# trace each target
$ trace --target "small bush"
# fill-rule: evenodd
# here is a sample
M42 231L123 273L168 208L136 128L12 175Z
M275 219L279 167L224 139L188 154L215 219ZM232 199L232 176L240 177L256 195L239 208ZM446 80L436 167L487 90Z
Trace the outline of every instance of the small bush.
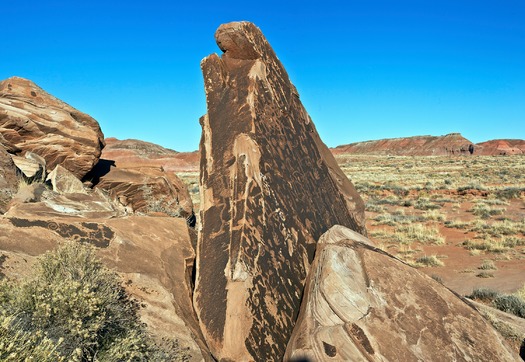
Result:
M499 199L504 199L508 200L516 198L520 198L522 192L525 192L525 188L513 187L509 187L502 190L497 190L496 193L496 197Z
M443 266L445 264L434 255L428 256L425 255L416 259L416 263L424 266L433 267Z
M407 243L415 241L424 242L430 242L436 244L444 244L445 240L441 235L436 227L427 227L421 224L414 224L404 225L396 227L395 231L393 235L393 239L401 243Z
M479 269L486 270L497 270L497 268L492 260L484 260L482 264L479 268Z
M487 302L491 302L495 299L500 296L500 293L492 289L484 288L478 288L473 290L472 294L468 296L468 298L482 301Z
M493 278L494 276L494 274L484 271L481 272L476 275L476 277L483 278Z
M439 204L434 203L429 200L430 199L425 198L421 198L417 200L414 205L414 208L422 210L433 210L440 209L442 206Z
M525 302L516 295L501 295L493 300L493 304L496 308L505 312L510 313L522 318L525 318Z
M137 313L138 305L128 297L116 274L103 266L96 258L92 249L75 242L71 242L45 255L40 259L37 273L33 279L17 284L5 281L0 282L0 298L3 308L0 318L0 360L10 360L11 356L16 356L13 360L25 360L25 356L39 356L33 360L102 361L133 361L152 360L161 350L146 333ZM178 350L170 352L173 358L167 360L179 360L186 355Z
M506 209L502 208L494 208L484 203L478 203L474 205L474 207L470 210L474 215L478 216L483 219L487 219L495 215L500 215L504 213Z

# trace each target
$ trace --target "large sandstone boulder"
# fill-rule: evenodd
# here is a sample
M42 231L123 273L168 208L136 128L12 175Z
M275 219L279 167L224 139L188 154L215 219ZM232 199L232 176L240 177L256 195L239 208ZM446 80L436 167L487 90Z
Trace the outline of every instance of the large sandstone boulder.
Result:
M335 226L319 239L315 258L308 276L300 314L286 352L285 360L336 361L516 361L520 358L513 352L503 339L473 307L439 283L388 254L373 247L368 239L344 227Z
M305 278L314 254L316 240L334 224L342 224L364 234L364 204L354 188L339 168L329 150L322 142L285 70L259 29L248 21L221 25L214 36L223 53L222 58L213 53L202 61L208 112L201 120L203 131L200 145L201 159L201 213L202 227L199 234L196 284L194 304L204 335L213 354L218 360L278 360L282 358L298 312Z
M177 339L182 347L188 348L192 361L212 360L202 337L192 305L192 272L195 254L187 225L183 219L167 217L128 216L123 218L96 208L105 203L98 191L93 191L93 195L79 193L63 195L55 194L43 195L43 201L16 205L10 209L7 214L0 218L0 273L10 278L17 278L30 275L30 266L38 255L68 240L95 245L98 254L105 264L119 273L127 290L141 305L140 313L150 332L157 338ZM87 210L88 206L94 207L91 213ZM84 207L80 205L83 197Z
M48 169L53 170L58 163L81 179L93 166L97 162L104 144L104 138L97 121L47 93L32 82L23 78L13 77L0 82L0 132L2 136L0 141L11 153L18 153L33 152L45 159Z
M11 200L14 194L16 194L18 187L18 180L16 176L16 168L12 159L4 147L0 143L0 213L4 213L7 209L7 206Z

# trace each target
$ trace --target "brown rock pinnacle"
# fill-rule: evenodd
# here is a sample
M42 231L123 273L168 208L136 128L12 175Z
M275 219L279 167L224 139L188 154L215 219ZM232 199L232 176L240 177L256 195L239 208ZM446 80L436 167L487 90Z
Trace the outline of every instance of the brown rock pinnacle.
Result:
M201 155L201 213L202 227L199 234L196 285L194 303L204 335L213 354L218 360L282 360L297 315L306 275L313 258L316 240L333 225L341 224L364 234L364 204L354 188L336 164L335 160L320 138L284 68L259 29L248 21L220 25L215 36L223 55L212 54L202 61L208 112L201 120L203 131L200 147Z

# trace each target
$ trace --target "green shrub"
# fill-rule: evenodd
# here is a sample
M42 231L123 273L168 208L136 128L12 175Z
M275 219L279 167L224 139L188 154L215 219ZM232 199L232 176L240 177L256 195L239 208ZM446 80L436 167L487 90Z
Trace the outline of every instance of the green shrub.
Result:
M525 318L525 303L522 299L515 295L501 295L493 300L493 304L496 308L505 312L510 313L522 318Z
M0 319L0 360L10 360L11 356L15 356L13 360L25 360L25 356L39 356L33 360L101 361L132 361L151 360L154 355L158 354L160 348L147 334L143 325L138 318L138 304L129 298L121 284L117 275L105 267L96 259L93 249L74 242L70 242L40 258L37 272L33 279L19 283L3 281L0 284L0 301L4 307ZM166 360L180 360L185 355L179 350L168 352L174 355Z
M485 203L476 203L470 211L475 215L478 216L483 219L487 219L494 215L500 215L504 213L506 209L502 208L495 208L490 206Z
M477 269L488 270L497 270L497 268L492 260L484 260L480 267Z
M434 255L430 255L430 256L425 255L416 259L416 263L424 266L433 267L442 266L445 264L440 260Z
M496 197L500 199L507 199L507 200L515 198L519 198L521 195L521 193L525 191L525 188L513 187L508 187L506 188L501 190L497 190L496 193Z
M478 288L473 290L472 294L468 296L468 298L487 302L491 302L495 299L501 295L496 291L492 289L484 288Z

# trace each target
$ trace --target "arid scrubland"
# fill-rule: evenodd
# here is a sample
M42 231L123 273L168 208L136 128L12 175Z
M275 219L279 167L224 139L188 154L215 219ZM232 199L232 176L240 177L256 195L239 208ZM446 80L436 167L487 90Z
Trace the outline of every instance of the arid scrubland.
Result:
M497 287L499 278L506 278L509 271L516 268L525 268L515 262L525 259L525 156L479 156L474 157L337 155L336 159L347 176L354 184L366 203L367 226L370 237L383 249L434 277L451 286L460 285L459 291L468 294L486 281L481 279L491 279L490 287ZM197 207L199 203L197 171L177 174L186 184ZM501 281L502 289L507 292L517 289L525 283L525 273L520 281L516 279ZM468 283L462 283L466 276L472 277Z
M337 159L345 173L355 185L366 203L367 225L369 235L380 247L415 267L420 267L431 276L463 294L468 294L475 288L481 285L507 292L515 290L525 283L525 275L518 277L524 267L518 262L525 259L525 156L507 157L488 156L466 157L420 157L341 155Z

